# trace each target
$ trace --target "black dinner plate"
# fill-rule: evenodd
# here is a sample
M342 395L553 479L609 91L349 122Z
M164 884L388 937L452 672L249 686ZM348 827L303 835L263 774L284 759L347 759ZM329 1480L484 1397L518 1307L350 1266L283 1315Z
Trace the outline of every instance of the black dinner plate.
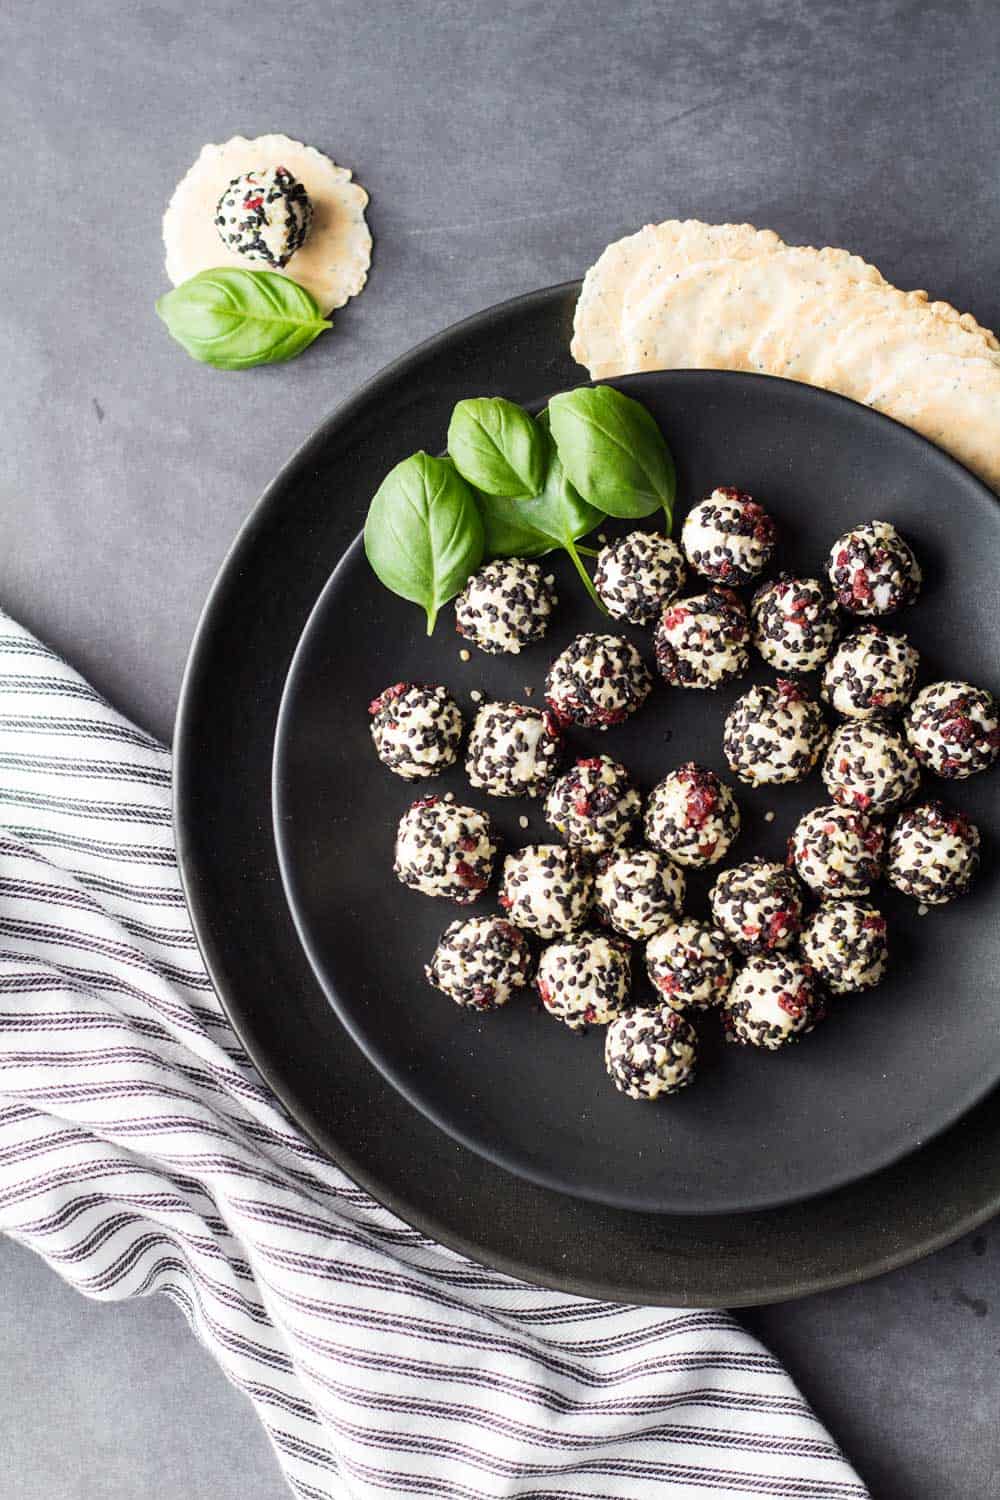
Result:
M422 612L384 591L368 567L359 537L335 571L307 624L289 674L275 740L274 811L278 855L289 903L307 954L340 1019L379 1070L437 1125L508 1170L557 1190L643 1211L717 1213L766 1208L830 1190L892 1162L953 1122L1000 1080L1000 1029L996 1025L1000 930L991 917L995 881L990 861L972 895L922 919L914 902L885 887L875 894L889 920L894 963L879 992L838 1002L831 1021L806 1042L774 1055L720 1045L717 1016L701 1019L703 1062L695 1086L653 1108L619 1095L604 1074L602 1028L574 1036L526 997L494 1014L464 1013L428 985L422 973L445 926L463 911L495 910L495 892L469 910L403 888L391 870L396 823L415 796L446 792L489 811L509 848L555 839L538 800L488 798L471 790L461 765L418 788L385 771L371 746L366 705L399 679L445 683L472 720L474 690L488 699L542 702L548 663L581 630L615 630L651 659L651 633L599 616L565 560L546 559L557 579L559 606L548 636L515 657L461 656L450 607L428 641ZM964 674L989 685L998 653L993 583L1000 546L1000 506L956 465L927 463L925 445L864 407L802 384L708 370L646 374L614 382L656 415L678 463L680 513L719 484L734 484L761 499L780 526L775 566L815 576L837 535L874 515L895 522L923 560L926 580L919 604L896 618L921 652L925 679ZM623 761L644 794L674 766L692 759L728 775L721 747L724 714L751 680L775 680L759 659L756 670L719 693L657 687L639 713L609 732L571 731L567 757L605 752ZM798 816L829 799L817 771L795 787L737 788L744 826L724 865L758 854L780 861ZM994 781L982 776L956 786L928 786L973 816L991 842ZM713 870L688 879L687 911L705 918ZM348 470L339 484L340 503L363 513L367 481ZM637 972L634 999L653 996Z
M451 405L471 390L498 390L529 404L578 381L580 373L567 354L576 284L572 284L517 299L443 333L383 373L323 424L267 491L238 539L213 588L192 648L177 720L175 785L178 849L187 897L203 955L231 1020L257 1066L302 1128L360 1184L414 1226L462 1252L518 1276L586 1295L666 1305L745 1305L791 1297L871 1276L916 1258L983 1222L1000 1209L1000 1096L995 1092L946 1132L885 1170L828 1194L781 1208L738 1215L648 1214L610 1207L531 1184L456 1142L404 1099L364 1057L337 1019L301 950L281 888L271 827L270 788L274 726L288 668L306 620L363 515L339 503L335 479L356 466L373 488L390 464L418 446L442 445ZM909 435L943 485L962 473L946 457ZM983 491L963 473L970 494Z

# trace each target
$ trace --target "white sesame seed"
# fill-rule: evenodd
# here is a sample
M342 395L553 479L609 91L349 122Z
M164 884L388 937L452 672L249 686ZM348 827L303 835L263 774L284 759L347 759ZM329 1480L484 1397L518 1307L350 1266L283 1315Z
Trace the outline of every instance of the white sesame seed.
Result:
M603 545L607 543L607 537L605 533L602 532L598 534L598 541Z
M471 660L471 653L466 649L461 649L459 652L459 658L464 662Z
M482 701L483 695L481 691L475 689L471 691L470 696L473 701L478 703Z
M526 829L529 825L529 820L527 816L521 815L519 818L519 825L522 829Z
M765 821L769 823L774 821L776 815L773 810L767 810L764 815Z
M524 692L527 697L531 697L534 692L533 686L525 685Z
M922 917L928 914L929 908L923 904L919 904L917 910L917 914Z

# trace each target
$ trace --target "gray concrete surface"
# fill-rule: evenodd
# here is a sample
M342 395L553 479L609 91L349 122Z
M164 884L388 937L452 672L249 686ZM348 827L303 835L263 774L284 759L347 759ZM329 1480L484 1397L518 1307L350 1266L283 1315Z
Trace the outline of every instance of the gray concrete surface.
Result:
M0 600L77 662L123 708L166 737L187 646L204 594L233 533L271 474L325 412L386 361L447 323L516 292L579 274L608 240L649 220L673 215L756 221L800 242L848 244L903 286L923 286L999 325L1000 129L1000 20L992 0L866 3L784 0L615 0L425 0L271 5L169 0L41 0L2 11L0 149L8 192L0 275L3 441L0 468ZM0 1244L0 1489L7 1500L272 1499L283 1489L253 1418L166 1304L112 1307L84 1303L17 1247ZM278 128L327 149L370 189L377 258L367 292L298 363L245 374L222 374L190 364L153 317L152 302L164 287L158 220L173 185L205 141ZM883 1500L952 1500L1000 1495L997 1425L1000 1236L985 1234L876 1284L753 1315L752 1323L786 1360Z

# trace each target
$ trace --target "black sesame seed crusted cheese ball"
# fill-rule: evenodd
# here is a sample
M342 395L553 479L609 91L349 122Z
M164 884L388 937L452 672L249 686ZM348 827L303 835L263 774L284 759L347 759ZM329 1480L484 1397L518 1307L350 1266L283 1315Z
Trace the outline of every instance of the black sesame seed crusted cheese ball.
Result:
M777 579L765 584L755 593L751 606L753 641L762 658L777 670L797 673L815 671L827 658L839 631L839 622L836 607L823 583L817 579L792 577L784 573Z
M462 713L445 687L438 685L398 683L383 691L369 706L372 736L378 756L389 769L407 781L438 775L456 760L463 729Z
M708 923L689 919L668 925L650 939L646 947L646 965L649 978L668 1006L678 1010L708 1007L723 1002L733 977L733 957L731 945L719 930Z
M864 616L881 616L894 612L916 599L922 582L921 570L911 549L892 524L876 520L863 524L845 533L833 544L827 566L828 575L839 605L854 614Z
M596 909L599 918L624 936L638 940L651 936L681 913L685 894L685 877L681 869L661 854L648 849L609 852L598 861L595 881Z
M641 798L631 782L626 768L606 755L577 760L573 768L554 783L546 798L545 809L546 819L569 844L587 853L599 853L630 841L641 811Z
M822 991L810 965L788 954L752 955L734 980L724 1005L724 1025L728 1041L770 1050L776 1050L810 1032L825 1015L825 1003Z
M455 921L446 929L425 972L429 982L461 1006L483 1011L496 1009L506 1004L516 990L523 988L530 982L533 965L530 947L526 938L514 925L502 918L491 916Z
M217 205L215 222L220 238L227 249L241 254L250 261L265 264L276 270L282 269L304 242L312 221L312 205L304 186L282 166L256 170L232 179Z
M794 940L801 927L802 905L799 889L791 873L781 865L758 857L723 871L717 878L710 894L710 903L714 921L725 937L743 954L770 952L788 947Z
M664 679L673 686L704 690L716 689L742 675L748 666L750 632L748 616L742 601L730 588L714 588L704 594L675 601L665 608L656 627L654 642L657 664Z
M837 729L831 739L822 767L822 778L831 797L838 803L873 814L883 814L898 808L915 794L919 784L919 766L911 750L900 733L886 725L874 722L852 721Z
M489 562L473 574L455 602L456 629L488 654L519 653L524 646L545 636L557 601L551 575L546 575L538 564L522 558L512 557Z
M684 523L681 535L681 545L690 565L706 578L729 585L746 584L759 577L770 561L776 542L776 526L766 511L748 495L734 488L716 488L710 496L692 509Z
M904 724L906 736L918 762L939 776L950 779L963 779L990 768L1000 753L1000 721L996 701L991 693L960 681L945 681L932 684L921 691L913 701Z
M964 894L972 883L980 863L980 835L977 827L962 814L953 812L937 801L930 801L905 810L896 821L889 839L886 878L896 889L927 905L944 904Z
M882 980L888 964L887 924L881 913L873 907L845 899L824 902L806 923L801 939L802 954L828 989L835 994L851 993L872 988Z
M546 1010L572 1030L579 1030L590 1024L607 1024L619 1014L627 1002L631 983L631 948L626 939L599 930L586 930L545 947L539 959L536 983L539 995Z
M821 696L840 716L857 720L886 719L901 711L912 696L920 656L904 635L889 634L877 625L869 624L861 627L841 642L828 662L824 672Z
M820 897L865 895L880 875L885 831L882 825L858 810L833 804L812 809L800 819L789 842L789 862L803 882Z
M586 633L577 636L553 662L546 679L545 696L559 722L603 729L622 722L640 707L651 690L652 680L649 671L635 647L624 637Z
M605 1063L608 1074L618 1090L634 1100L651 1100L676 1093L690 1082L694 1075L697 1057L697 1035L688 1021L667 1006L653 1009L636 1009L612 1021L605 1038Z
M426 895L448 899L464 905L475 901L489 885L500 842L486 813L445 798L433 796L415 801L400 820L396 839L394 873L403 884Z
M731 768L740 779L752 786L768 783L787 783L802 780L812 770L827 739L828 729L819 706L794 682L780 678L775 686L755 686L737 700L725 721L723 739L724 753Z
M504 864L499 904L513 922L545 939L557 937L581 927L593 903L593 877L585 863L577 853L562 844L526 845L506 857Z
M556 775L562 752L562 736L556 720L548 711L519 703L489 702L478 711L468 742L465 767L471 785L497 797L542 796Z
M708 866L722 859L740 830L740 812L732 790L709 768L688 761L668 774L654 789L648 799L645 816L645 835L648 842L677 863L689 867Z
M636 530L604 547L598 557L594 577L596 591L612 616L639 625L652 624L664 606L678 595L685 584L686 571L681 550L673 540L658 533Z

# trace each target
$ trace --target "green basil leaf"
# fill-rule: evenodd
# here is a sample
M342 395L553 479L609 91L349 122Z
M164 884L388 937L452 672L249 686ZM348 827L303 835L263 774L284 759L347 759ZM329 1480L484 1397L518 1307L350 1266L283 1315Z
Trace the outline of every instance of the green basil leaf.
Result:
M484 526L472 491L450 461L419 452L399 463L387 476L371 501L364 531L365 552L376 575L389 590L426 609L428 636L433 632L439 607L458 594L482 560L484 551Z
M574 544L603 520L603 513L583 500L566 476L554 445L547 439L547 464L544 488L539 495L508 498L477 494L477 503L484 523L487 555L497 557L514 556L537 557L557 549L566 550L593 600L604 611Z
M448 450L460 473L479 490L488 495L514 497L539 494L543 486L546 470L546 447L543 434L534 420L524 409L505 399L495 397L461 400L454 408L448 432Z
M586 500L610 516L633 519L646 517L662 506L670 525L676 489L676 475L673 461L657 423L645 407L610 386L583 387L551 398L548 408L552 432L562 463L574 486Z
M226 267L203 271L158 299L155 309L173 337L194 359L221 369L233 370L290 360L303 351L321 332L330 327L310 293L289 278L270 271L254 271Z

